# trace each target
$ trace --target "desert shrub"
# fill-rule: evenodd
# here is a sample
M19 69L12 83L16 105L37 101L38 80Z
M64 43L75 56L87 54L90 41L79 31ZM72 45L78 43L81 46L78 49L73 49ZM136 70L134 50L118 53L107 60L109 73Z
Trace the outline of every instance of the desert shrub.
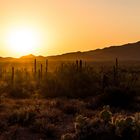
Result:
M109 105L117 107L127 107L131 104L133 103L135 96L135 91L127 88L121 87L110 87L106 89L104 94L102 95L101 99L103 103Z
M95 110L100 107L103 106L102 97L102 95L98 95L98 96L87 98L86 99L86 108L91 110Z
M125 117L127 118L122 118L116 121L115 125L116 127L116 134L119 136L124 139L128 139L129 140L134 139L135 129L136 124L135 123L132 117Z
M98 73L97 73L91 68L83 67L79 72L76 68L75 65L71 64L65 64L62 69L60 66L56 72L57 78L60 84L63 88L67 95L67 96L74 97L83 97L91 95L95 95L99 87L98 88L99 80Z
M68 101L68 99L64 99L66 100L62 102L64 103L60 105L59 108L66 114L70 115L74 115L80 113L80 109L82 109L82 102L81 104L79 100L74 100Z
M68 133L66 134L65 134L61 136L61 140L76 140L76 136L74 134Z
M43 118L41 119L36 119L34 123L32 124L31 129L32 131L36 133L40 133L44 135L45 137L50 138L56 138L57 136L57 127L53 124L51 124L51 123L46 120L48 119Z
M102 139L106 140L110 139L111 140L114 136L115 138L114 127L111 123L106 123L101 119L95 117L94 119L90 119L82 116L81 115L76 118L75 127L76 135L79 140L96 139L94 140L98 139Z
M136 122L140 123L140 112L138 112L134 114L135 120Z
M62 111L58 109L54 108L47 108L49 109L43 111L43 113L42 111L40 115L44 118L46 118L48 122L53 124L57 124L63 121L63 116L64 118L63 114L64 115Z
M63 135L62 135L61 139L64 140L66 139L71 140L85 140L89 139L100 140L113 140L111 139L118 140L125 140L123 139L132 140L138 140L140 137L140 124L139 113L134 114L134 118L133 116L127 116L121 115L113 116L110 110L110 107L108 106L104 106L103 108L97 115L90 118L80 115L77 116L74 123L75 132L73 133L67 133Z
M0 95L1 95L6 92L8 87L8 83L5 81L0 80Z
M9 93L9 97L14 98L22 99L29 98L31 95L27 89L23 87L16 86L12 86L14 87L11 87Z
M41 96L40 91L35 91L34 94L32 94L31 98L34 99L41 99L42 98L42 94Z
M8 126L7 122L4 118L3 121L1 118L0 125L0 133L1 133L7 130Z
M56 78L55 74L51 74L47 75L47 78L42 81L40 85L41 95L42 93L43 97L47 98L50 97L55 97L62 96L62 89L59 83Z
M10 114L8 118L8 122L10 125L17 124L21 125L22 126L28 126L29 125L35 120L36 114L35 110L30 109L26 109L22 108L24 109L15 110Z
M71 115L76 115L74 114L78 113L79 109L78 111L78 108L73 105L64 105L64 107L62 109L64 113Z
M84 67L80 70L80 71L75 68L77 67L73 64L67 64L67 63L62 66L60 65L57 69L53 74L49 74L47 78L45 79L41 85L41 89L43 94L47 97L65 96L66 97L85 97L93 95L97 95L98 89L100 89L100 78L99 73L95 72L92 68Z
M100 118L104 120L106 122L112 121L111 120L112 114L110 110L110 107L108 106L104 106L102 111L100 113Z

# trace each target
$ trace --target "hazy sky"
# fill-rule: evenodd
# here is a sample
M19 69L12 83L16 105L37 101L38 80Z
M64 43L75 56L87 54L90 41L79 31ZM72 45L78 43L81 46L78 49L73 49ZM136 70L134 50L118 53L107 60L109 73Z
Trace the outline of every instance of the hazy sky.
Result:
M41 34L42 38L42 41L34 53L34 54L39 55L48 55L65 53L65 52L90 50L98 48L102 48L113 45L118 45L130 42L134 42L140 40L140 0L0 0L0 56L20 56L20 54L18 55L13 52L8 51L8 46L6 46L6 35L8 31L13 29L18 26L29 27L33 28Z

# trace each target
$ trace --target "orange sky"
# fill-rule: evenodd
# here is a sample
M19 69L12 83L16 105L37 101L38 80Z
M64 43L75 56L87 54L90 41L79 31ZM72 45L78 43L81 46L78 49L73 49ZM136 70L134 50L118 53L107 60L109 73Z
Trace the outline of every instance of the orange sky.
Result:
M140 15L139 17L140 9L140 0L0 0L0 56L11 56L18 57L21 55L7 50L10 50L6 44L6 35L8 31L13 29L18 26L21 26L30 28L30 27L41 34L42 40L40 44L33 53L37 55L49 55L65 53L65 52L78 51L93 50L91 49L101 48L113 45L118 45L130 42L134 42L140 40L140 27L139 29L140 21Z

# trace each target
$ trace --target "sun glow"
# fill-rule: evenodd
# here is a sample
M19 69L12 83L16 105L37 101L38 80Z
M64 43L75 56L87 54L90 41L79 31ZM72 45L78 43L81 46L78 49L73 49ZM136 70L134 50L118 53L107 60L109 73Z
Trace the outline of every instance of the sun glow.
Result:
M6 38L7 38L6 40L8 49L13 52L19 55L23 55L31 53L33 53L38 49L41 44L41 37L38 31L37 30L26 27L19 27L21 28L17 28L10 30Z

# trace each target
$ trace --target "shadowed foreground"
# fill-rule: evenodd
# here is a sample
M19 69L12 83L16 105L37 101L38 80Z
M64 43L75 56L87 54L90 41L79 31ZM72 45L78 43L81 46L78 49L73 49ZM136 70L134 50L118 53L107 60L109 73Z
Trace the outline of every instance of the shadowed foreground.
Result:
M57 139L68 140L77 140L96 139L101 140L99 139L105 140L118 139L122 140L123 139L134 139L136 140L140 138L140 114L133 111L129 111L121 109L118 110L114 108L110 108L109 106L105 106L102 108L94 109L95 99L78 99L57 98L53 99L40 99L42 100L34 99L30 99L18 100L6 99L1 102L0 107L1 112L0 115L1 122L0 123L0 140L36 140L40 139L44 140L48 139L53 140Z
M140 140L140 94L139 96L140 88L140 84L139 80L140 74L140 66L132 67L120 66L117 58L114 65L101 66L95 67L91 62L85 63L81 60L77 60L76 62L63 63L57 67L53 72L48 71L48 63L47 59L44 68L44 64L37 62L35 58L33 65L33 70L29 70L18 67L19 68L13 67L8 69L3 68L1 72L0 83L0 139L3 140L55 140L88 140L92 139L99 140L125 140L123 139L132 140Z

